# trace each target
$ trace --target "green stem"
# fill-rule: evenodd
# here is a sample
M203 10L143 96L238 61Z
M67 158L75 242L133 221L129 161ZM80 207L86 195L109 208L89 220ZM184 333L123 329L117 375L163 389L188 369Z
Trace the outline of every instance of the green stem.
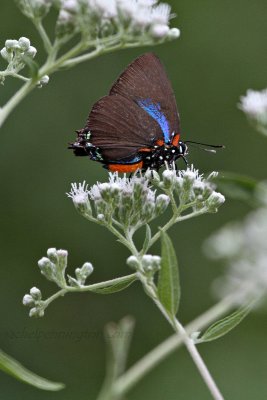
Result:
M42 23L41 19L34 19L32 20L39 34L43 41L44 47L46 51L48 54L50 53L52 49L52 45L50 40L42 24Z
M179 222L192 218L199 216L203 214L207 213L207 209L202 209L198 211L194 211L191 213L185 215L181 215L181 214L184 209L183 205L180 209L180 205L177 209L177 211L171 218L151 239L149 244L148 249L156 242L158 241L160 237L161 231L165 232L170 229L173 225Z
M19 74L18 73L6 70L7 71L0 71L0 76L4 77L9 76L16 78L17 78L24 81L24 82L28 82L30 79Z
M140 255L139 254L134 244L132 239L129 239L129 236L125 237L112 225L110 223L107 227L119 240L124 246L128 248L131 253L136 256Z
M31 80L27 82L15 93L15 95L1 108L0 109L0 128L4 122L9 115L12 111L26 96L35 86L35 83Z
M173 322L174 328L179 335L182 339L184 343L202 378L210 392L214 400L223 400L223 397L213 378L199 352L192 338L190 338L182 324L174 317Z
M171 336L148 353L140 360L135 363L132 367L116 380L114 387L114 393L119 394L120 396L124 395L141 380L154 368L158 365L169 355L183 344L183 341L180 335L175 334ZM235 304L235 298L229 296L221 301L198 317L186 326L185 329L188 335L196 331L199 331L208 326L234 308Z
M192 218L194 218L203 214L207 213L209 211L205 208L199 210L182 216L178 216L176 219L175 223L179 222Z
M55 60L61 42L55 42L53 47L43 27L39 24L37 27L40 32L42 31L42 38L47 49L49 48L49 55L44 65L40 69L38 74L39 78L45 75L49 75L53 73L61 67L71 67L75 65L79 62L91 59L103 53L106 53L122 47L120 42L112 47L113 42L118 40L118 35L112 36L114 37L95 40L87 43L81 42L76 45L60 57ZM6 119L13 110L26 96L31 90L35 88L36 82L31 80L27 81L0 110L0 128ZM83 51L91 47L91 48L96 46L96 48L83 56L71 59L71 58L76 56ZM131 47L126 44L125 43L124 48Z
M157 294L157 289L150 284L147 283L147 278L139 271L139 279L142 281L145 291L148 295L153 301L161 312L164 317L170 324L182 340L201 375L214 400L224 400L205 363L204 362L194 342L190 337L181 323L174 316L170 316L169 314L160 301Z
M133 278L136 277L137 279L137 273L133 273L122 277L116 278L98 283L79 287L66 286L42 302L42 309L46 309L48 305L58 298L68 293L94 291L95 289L99 289L104 288L110 285L115 285L125 281L125 279Z

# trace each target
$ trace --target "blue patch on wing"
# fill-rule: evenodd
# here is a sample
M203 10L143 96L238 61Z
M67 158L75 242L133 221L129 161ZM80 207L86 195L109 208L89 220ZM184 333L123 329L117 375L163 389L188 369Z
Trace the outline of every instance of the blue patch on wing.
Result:
M169 123L167 119L161 110L160 103L153 103L151 99L143 99L145 100L141 100L137 101L138 105L148 113L153 119L157 121L161 128L164 136L164 140L167 144L170 140L170 132Z
M109 163L114 164L112 163L117 164L127 165L130 164L134 164L140 161L141 161L142 157L143 156L137 155L135 156L132 157L134 158L127 158L119 160L113 161L109 161Z

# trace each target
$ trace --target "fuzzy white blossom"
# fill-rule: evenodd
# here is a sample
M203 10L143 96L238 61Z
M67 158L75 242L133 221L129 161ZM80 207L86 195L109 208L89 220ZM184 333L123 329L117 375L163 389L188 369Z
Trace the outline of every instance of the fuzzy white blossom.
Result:
M169 23L172 16L171 12L171 8L168 4L160 3L156 0L85 0L81 1L75 0L62 0L58 20L57 26L59 34L64 34L71 29L79 30L79 25L82 20L81 30L83 30L86 24L90 25L88 32L94 32L103 33L102 29L115 33L115 31L123 31L126 25L126 34L129 38L132 36L136 38L141 35L151 40L173 39L178 37L180 32L177 28L169 29Z
M262 114L267 113L267 89L265 89L261 91L256 91L249 89L246 94L246 95L240 98L241 102L239 106L241 110L248 114L250 116L254 118L256 118Z
M256 91L249 89L246 94L246 95L241 97L240 100L239 108L249 117L251 121L255 123L257 129L263 134L267 135L267 89L260 91Z
M87 218L109 226L112 222L116 221L122 226L132 227L133 232L165 212L169 205L171 196L178 199L182 211L185 210L190 214L189 209L193 213L209 213L216 212L219 207L224 203L225 199L223 195L215 191L215 185L191 166L186 170L177 172L174 168L168 167L162 174L162 179L156 171L148 170L143 174L140 171L129 178L125 174L121 177L117 172L109 174L109 178L108 182L94 184L89 190L85 182L81 184L72 183L72 188L68 196L71 197L76 208ZM216 174L211 173L208 178L213 179ZM157 192L158 189L164 193Z
M210 258L222 260L226 263L227 267L225 276L216 280L214 286L214 290L217 296L224 297L227 295L235 295L237 303L241 305L250 300L261 296L267 298L267 207L262 207L252 212L242 222L230 223L211 236L206 242L204 248L206 253Z

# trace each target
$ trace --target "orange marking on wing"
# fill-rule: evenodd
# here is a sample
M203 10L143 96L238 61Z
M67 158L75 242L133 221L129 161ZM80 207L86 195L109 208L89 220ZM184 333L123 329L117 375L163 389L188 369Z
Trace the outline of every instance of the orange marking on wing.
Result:
M175 134L172 141L172 145L174 146L178 146L178 145L180 138L180 134Z
M137 151L141 152L151 152L151 148L142 148Z
M163 146L164 144L164 140L160 139L159 139L154 143L158 146Z
M108 170L112 172L129 173L135 172L137 169L141 169L143 165L143 161L140 161L140 162L133 164L108 164Z

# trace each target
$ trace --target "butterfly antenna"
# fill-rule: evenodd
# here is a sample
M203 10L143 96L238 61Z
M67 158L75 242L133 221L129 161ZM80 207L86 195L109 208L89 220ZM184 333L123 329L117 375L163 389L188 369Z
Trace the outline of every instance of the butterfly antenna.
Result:
M183 143L192 145L192 147L196 147L208 152L215 153L216 153L216 150L214 149L222 149L226 147L223 145L213 145L199 142L191 141L186 141Z

